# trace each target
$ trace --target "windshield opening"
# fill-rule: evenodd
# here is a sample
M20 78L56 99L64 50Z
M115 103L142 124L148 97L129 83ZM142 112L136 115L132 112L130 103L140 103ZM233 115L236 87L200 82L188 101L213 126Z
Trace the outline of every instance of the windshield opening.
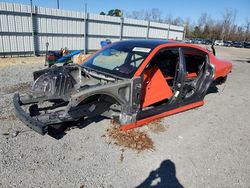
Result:
M134 74L138 68L146 58L152 49L138 46L130 45L132 46L126 45L122 45L118 43L115 43L102 50L96 54L85 61L82 65L83 67L88 68L105 73L108 73L116 76L128 78L131 78Z

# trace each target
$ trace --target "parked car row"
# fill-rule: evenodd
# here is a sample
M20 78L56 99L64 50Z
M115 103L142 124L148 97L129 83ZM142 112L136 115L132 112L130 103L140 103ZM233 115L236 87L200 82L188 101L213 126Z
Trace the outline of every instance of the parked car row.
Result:
M250 42L235 42L233 45L234 47L245 48L250 48Z
M208 39L193 38L191 39L187 38L182 41L186 43L200 44L204 44L211 45L212 43L212 41Z
M244 48L250 48L250 42L244 42L232 41L216 40L214 41L214 45L221 46L231 47ZM186 43L201 44L212 45L212 40L207 39L193 38L187 38L182 41Z

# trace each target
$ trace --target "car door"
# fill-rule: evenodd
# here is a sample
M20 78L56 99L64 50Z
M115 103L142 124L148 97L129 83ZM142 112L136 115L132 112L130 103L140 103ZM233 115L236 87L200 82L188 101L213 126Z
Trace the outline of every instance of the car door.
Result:
M172 88L171 89L166 80L166 78L163 74L163 71L159 68L158 61L155 61L155 58L160 52L154 56L148 65L143 72L143 79L142 87L141 104L142 108L145 108L149 106L165 100L172 106L174 105L178 106L177 104L179 103L180 99L180 94L181 92L185 74L184 73L184 63L181 48L174 48L176 51L178 55L178 60L175 67L175 73L173 77L172 77L174 81ZM173 48L165 48L161 50L173 50Z
M214 72L214 66L210 63L209 59L209 55L205 52L198 49L183 47L182 50L184 65L184 69L185 75L183 84L182 97L183 103L189 103L201 100L203 99L210 85L213 80Z

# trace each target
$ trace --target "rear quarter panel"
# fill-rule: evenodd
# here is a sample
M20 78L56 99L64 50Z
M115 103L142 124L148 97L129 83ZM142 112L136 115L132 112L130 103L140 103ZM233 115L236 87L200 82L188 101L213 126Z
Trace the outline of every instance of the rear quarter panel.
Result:
M215 67L215 79L219 78L220 77L224 77L228 75L232 70L232 62L231 62L227 60L220 59L210 54L210 59L211 65L212 63Z

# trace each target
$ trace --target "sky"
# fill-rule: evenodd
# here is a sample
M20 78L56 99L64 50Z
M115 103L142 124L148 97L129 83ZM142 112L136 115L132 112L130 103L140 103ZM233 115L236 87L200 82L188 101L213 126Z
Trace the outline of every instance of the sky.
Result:
M202 13L207 13L211 18L216 19L220 19L223 11L226 9L233 10L237 9L237 14L235 22L238 25L244 25L246 18L250 19L250 0L181 0L177 1L169 0L101 0L59 0L60 5L60 9L69 10L84 11L84 3L87 3L88 8L88 12L95 13L99 14L101 11L108 12L108 10L116 8L123 10L125 14L134 10L139 11L143 9L145 10L149 10L153 8L158 8L161 12L163 18L170 14L174 17L180 17L183 19L189 18L191 20L196 22ZM33 4L37 6L56 8L57 6L57 0L33 0ZM0 2L18 3L25 4L29 4L31 0L0 0Z

